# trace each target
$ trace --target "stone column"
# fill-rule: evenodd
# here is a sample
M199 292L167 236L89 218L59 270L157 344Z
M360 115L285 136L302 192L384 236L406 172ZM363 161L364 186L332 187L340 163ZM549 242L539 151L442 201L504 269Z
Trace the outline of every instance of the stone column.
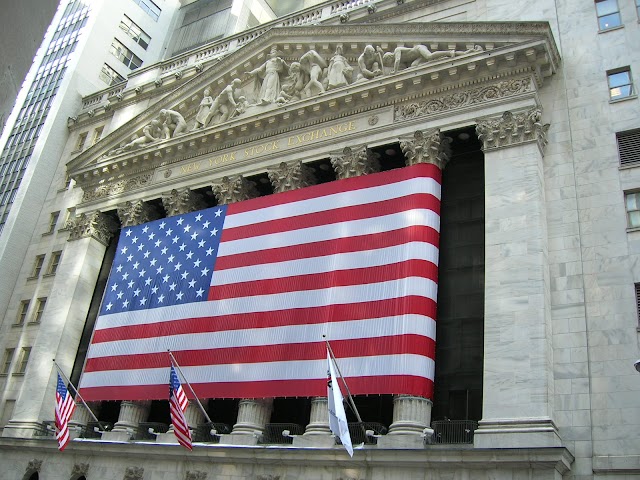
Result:
M237 420L231 434L221 435L221 442L239 445L257 445L258 437L263 431L270 418L272 406L272 399L241 399L239 405ZM212 185L212 189L220 205L228 204L257 197L259 195L254 183L238 175L230 177L224 177Z
M425 436L430 437L433 431L430 427L431 421L432 399L411 395L396 395L393 401L393 422L390 427L388 435L380 438L377 444L384 448L421 448L424 444ZM412 137L400 139L400 146L406 159L406 165L411 166L422 163L435 165L440 171L444 169L450 158L450 147L451 139L443 135L438 128L425 131L416 131Z
M548 243L543 162L543 150L549 125L541 124L541 109L535 108L524 112L505 112L501 117L485 118L477 121L477 133L483 144L485 160L485 201L486 207L485 230L485 279L483 394L483 417L474 436L474 446L481 448L526 448L561 446L560 439L553 418L553 374L548 261Z
M342 179L375 173L380 171L380 164L377 155L372 152L364 145L359 147L345 147L341 153L330 156L330 160L338 179Z
M76 400L76 407L72 419L69 423L70 427L70 434L71 438L76 438L82 435L82 428L86 428L89 422L95 422L94 418L81 401ZM97 415L99 410L100 404L99 402L88 402L87 404L92 411L94 415Z
M55 390L57 379L51 360L53 353L60 368L68 374L71 372L96 283L107 246L117 228L117 220L99 212L94 212L75 217L69 224L69 240L64 249L53 283L45 312L36 336L32 344L31 354L24 377L24 385L17 400L13 416L4 429L2 436L7 437L30 437L41 430L41 419L53 419L53 413L51 399L55 398ZM54 292L65 292L63 296Z
M102 434L102 439L116 441L126 441L130 439L136 431L139 423L145 421L148 416L150 406L150 402L146 401L121 401L120 410L118 420L115 424L113 430ZM117 212L121 222L121 226L125 228L138 225L159 218L159 212L151 205L142 201L138 200L133 202L129 201L117 206Z

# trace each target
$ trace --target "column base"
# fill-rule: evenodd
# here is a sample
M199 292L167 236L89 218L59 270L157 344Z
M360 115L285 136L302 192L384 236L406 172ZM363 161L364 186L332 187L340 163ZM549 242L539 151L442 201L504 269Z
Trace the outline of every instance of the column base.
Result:
M474 434L474 448L530 448L553 447L562 447L562 442L555 425L550 418L518 418L516 419L503 419L483 420L479 421L479 427Z
M258 431L254 434L239 433L224 434L220 435L220 444L233 445L253 446L258 444L258 441L261 435Z
M2 433L2 437L19 438L30 438L42 434L44 427L42 423L37 421L18 421L10 420L5 426Z
M377 439L377 447L381 449L425 449L425 437L421 434L412 433L410 434L389 434L381 436ZM432 437L428 434L428 438Z
M126 442L130 441L134 434L134 431L120 430L115 431L103 432L100 438L105 441L120 442Z
M161 433L157 434L155 442L161 444L174 444L178 445L179 444L174 432L172 430L171 432Z
M335 438L329 434L306 434L302 435L293 437L293 446L301 448L333 448L336 444Z

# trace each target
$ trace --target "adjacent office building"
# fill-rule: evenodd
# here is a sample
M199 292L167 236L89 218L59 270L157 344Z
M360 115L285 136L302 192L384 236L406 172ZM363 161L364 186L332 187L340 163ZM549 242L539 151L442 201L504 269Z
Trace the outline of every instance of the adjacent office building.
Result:
M0 478L208 479L607 478L640 474L640 376L633 366L639 351L640 112L633 73L640 68L640 5L637 0L506 2L491 0L392 0L295 3L259 1L62 1L0 139L0 429ZM144 229L162 229L176 221L216 214L228 215L212 278L206 277L207 303L223 310L196 318L197 287L186 280L194 271L163 262L161 239L146 239L132 270L142 284L117 279ZM351 459L330 431L323 373L306 380L302 372L319 362L313 315L330 308L326 322L345 325L342 342L357 340L359 351L335 346L363 422L348 412L355 453ZM167 366L155 363L169 343L186 363L184 379L202 372L206 380L193 382L205 412L193 400L185 412L195 443L191 453L178 444L171 428L168 402L154 376ZM57 374L51 358L87 398L91 413L80 401L71 422L72 441L59 453L53 423ZM238 265L228 266L229 223L264 208L265 218L253 252L236 252ZM170 265L185 279L184 292L158 277L147 273ZM268 243L295 236L314 262L292 262L293 247ZM286 222L266 215L310 199L318 200ZM289 361L302 383L272 373ZM275 283L253 264L266 264L287 282ZM224 381L212 377L222 365L238 374ZM184 240L184 255L198 248L198 236ZM255 331L272 329L269 339L251 344ZM411 310L396 310L396 298L411 298ZM346 192L373 192L374 199L359 201ZM184 330L164 329L155 322L173 322ZM324 220L327 211L339 210L339 220ZM350 318L338 318L348 303ZM276 379L285 390L270 390ZM173 311L162 304L171 295Z

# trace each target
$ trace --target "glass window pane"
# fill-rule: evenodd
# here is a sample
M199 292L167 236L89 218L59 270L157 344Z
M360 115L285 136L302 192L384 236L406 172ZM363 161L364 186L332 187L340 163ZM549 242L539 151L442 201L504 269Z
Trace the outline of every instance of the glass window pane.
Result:
M629 212L629 227L640 227L640 213L639 211L635 211L633 212Z
M626 205L627 211L629 211L638 210L638 206L637 199L638 195L633 193L631 193L626 195Z
M619 13L615 13L613 14L604 16L599 18L599 28L602 30L619 26L621 25L621 19Z
M616 87L630 84L630 78L629 71L624 71L616 73L611 73L608 75L609 81L609 87Z
M617 0L605 0L596 2L597 13L599 17L610 14L618 12Z

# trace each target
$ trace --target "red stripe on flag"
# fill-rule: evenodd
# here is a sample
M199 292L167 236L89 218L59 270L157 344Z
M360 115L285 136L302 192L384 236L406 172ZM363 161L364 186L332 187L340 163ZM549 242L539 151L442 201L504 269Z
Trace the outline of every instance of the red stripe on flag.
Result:
M221 242L226 242L246 238L288 231L378 217L386 215L420 209L430 210L439 215L440 201L434 196L427 194L415 194L378 202L373 202L363 205L358 205L332 209L330 215L325 211L300 215L264 222L257 222L249 225L223 229Z
M227 382L200 384L191 384L199 398L260 398L326 396L327 392L326 377L317 379L256 381L248 382ZM391 376L346 377L346 381L352 391L358 391L362 394L406 394L432 398L433 392L433 382L429 379L407 375ZM143 400L151 398L166 398L167 384L159 385L121 386L91 387L82 389L83 398L87 401L106 400L117 400L124 398L131 400Z
M241 314L189 318L172 321L110 328L95 331L92 343L112 342L122 340L150 338L172 335L180 335L275 327L294 325L314 324L415 314L435 319L437 306L433 300L424 297L408 296L406 297L360 303L330 305L321 307L289 309L263 312L255 312L249 315Z
M293 343L247 347L215 348L204 350L172 351L180 366L216 365L288 361L319 360L326 354L326 345L323 341L311 343ZM435 357L435 343L433 339L415 334L344 340L334 340L331 344L337 357L358 357L400 354L412 354L425 356L432 359ZM85 372L157 368L167 367L169 363L166 352L93 358L86 360Z

